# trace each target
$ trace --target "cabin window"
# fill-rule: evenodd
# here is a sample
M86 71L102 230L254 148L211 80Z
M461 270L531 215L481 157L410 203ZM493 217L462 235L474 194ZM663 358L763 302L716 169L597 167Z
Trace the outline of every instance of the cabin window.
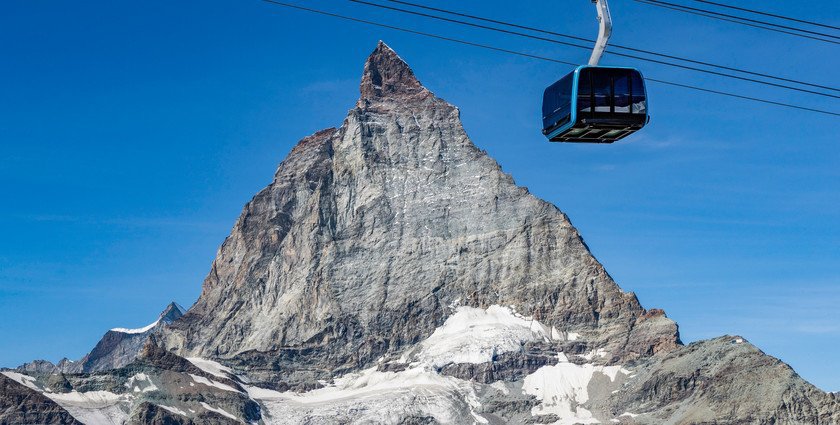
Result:
M631 96L630 91L631 85L630 81L632 75L628 72L622 72L615 75L614 84L614 112L619 113L631 113Z
M634 72L631 82L632 113L637 114L647 114L646 103L645 90L643 81L640 75L636 72Z
M591 112L592 97L591 84L590 77L591 79L591 73L589 69L584 69L579 72L577 107L579 112Z
M612 84L612 72L595 72L591 74L594 108L594 112L603 112L607 113L611 112Z
M543 104L543 124L544 128L548 128L564 120L568 121L568 117L571 113L573 73L570 73L550 86L545 90Z

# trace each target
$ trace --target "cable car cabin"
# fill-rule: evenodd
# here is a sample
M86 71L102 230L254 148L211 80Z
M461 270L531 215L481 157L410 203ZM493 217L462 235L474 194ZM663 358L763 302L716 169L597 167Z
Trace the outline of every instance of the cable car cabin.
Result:
M638 70L632 68L610 67L595 67L582 65L550 86L545 90L543 100L543 133L551 142L612 143L629 135L642 128L649 120L645 86L643 78Z

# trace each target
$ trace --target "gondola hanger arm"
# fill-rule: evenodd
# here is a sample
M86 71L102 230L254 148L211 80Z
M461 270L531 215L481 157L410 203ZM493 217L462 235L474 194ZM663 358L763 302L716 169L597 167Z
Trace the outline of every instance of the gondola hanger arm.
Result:
M597 11L597 16L599 23L599 33L589 61L589 66L597 66L601 57L605 50L612 32L612 24L611 17L607 0L591 0L593 4L595 4Z

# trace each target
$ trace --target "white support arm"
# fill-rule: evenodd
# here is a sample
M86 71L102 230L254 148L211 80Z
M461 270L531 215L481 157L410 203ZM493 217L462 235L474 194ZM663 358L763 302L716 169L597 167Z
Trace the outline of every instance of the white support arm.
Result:
M589 61L589 66L597 66L603 53L607 46L612 30L612 23L607 0L591 0L596 6L599 23L599 33Z

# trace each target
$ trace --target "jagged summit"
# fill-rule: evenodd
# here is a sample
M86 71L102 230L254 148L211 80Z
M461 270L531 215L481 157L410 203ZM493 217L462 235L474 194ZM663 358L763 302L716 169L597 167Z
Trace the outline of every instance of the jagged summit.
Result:
M173 301L162 311L159 317L159 320L167 324L172 322L178 319L186 313L185 309L177 303Z
M366 61L360 87L361 100L372 100L399 95L413 95L427 91L418 80L409 66L396 52L380 40L377 46Z

